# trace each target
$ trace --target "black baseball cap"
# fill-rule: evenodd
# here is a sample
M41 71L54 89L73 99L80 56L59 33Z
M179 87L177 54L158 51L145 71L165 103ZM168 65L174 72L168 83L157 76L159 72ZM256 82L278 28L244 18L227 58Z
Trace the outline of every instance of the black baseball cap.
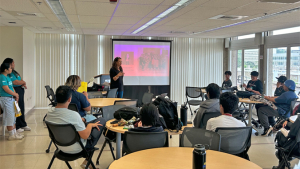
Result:
M279 76L281 77L277 77L275 78L279 80L277 81L283 83L287 80L286 76Z

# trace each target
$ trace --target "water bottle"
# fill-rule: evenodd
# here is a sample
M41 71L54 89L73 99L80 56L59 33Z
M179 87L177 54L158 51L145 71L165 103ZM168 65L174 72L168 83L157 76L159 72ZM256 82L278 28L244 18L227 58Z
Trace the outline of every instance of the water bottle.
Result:
M180 117L181 121L183 124L183 126L187 126L187 109L186 104L182 104L181 106L180 113Z
M206 169L206 155L205 146L201 144L197 144L194 146L193 157L193 169Z

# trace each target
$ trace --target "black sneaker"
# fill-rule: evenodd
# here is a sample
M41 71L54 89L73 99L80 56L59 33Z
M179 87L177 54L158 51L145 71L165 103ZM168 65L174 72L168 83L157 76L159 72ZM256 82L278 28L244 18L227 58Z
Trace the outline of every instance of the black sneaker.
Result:
M271 135L272 133L273 128L271 127L267 128L266 129L265 127L264 132L261 136L267 137Z

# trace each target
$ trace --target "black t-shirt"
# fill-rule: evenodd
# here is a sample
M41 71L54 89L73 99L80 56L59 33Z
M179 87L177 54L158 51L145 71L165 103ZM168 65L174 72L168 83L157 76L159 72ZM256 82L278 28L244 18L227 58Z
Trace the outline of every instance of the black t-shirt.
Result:
M118 88L118 91L123 91L123 76L119 76L119 78L115 81L114 82L113 77L115 77L118 73L122 71L122 70L121 66L120 69L121 71L120 71L115 68L111 68L110 71L110 77L111 81L110 86L111 89Z
M256 91L257 91L261 94L263 94L263 86L262 82L258 79L259 80L255 81L250 80L247 85L247 88L251 88Z
M279 96L285 92L282 86L281 85L278 89L277 87L274 93L274 96Z
M224 80L226 81L223 81L222 86L222 88L228 88L232 86L232 83L230 79L228 81Z

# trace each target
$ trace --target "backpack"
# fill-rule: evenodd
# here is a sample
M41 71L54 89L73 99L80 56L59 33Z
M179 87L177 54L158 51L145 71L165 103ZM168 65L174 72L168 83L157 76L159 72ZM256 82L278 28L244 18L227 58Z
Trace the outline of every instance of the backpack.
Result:
M249 97L255 94L253 92L245 91L239 91L235 94L240 98L251 98Z
M135 107L131 107L127 106L128 107L124 107L118 110L114 113L114 118L118 120L121 120L122 118L127 121L131 119L131 118L135 116L137 118L139 114L139 108Z
M160 114L163 118L165 122L167 129L173 130L177 130L177 131L181 130L182 126L181 122L178 117L177 107L176 107L175 103L174 103L168 99L166 99L162 97L159 97L154 100L153 103L158 109Z

